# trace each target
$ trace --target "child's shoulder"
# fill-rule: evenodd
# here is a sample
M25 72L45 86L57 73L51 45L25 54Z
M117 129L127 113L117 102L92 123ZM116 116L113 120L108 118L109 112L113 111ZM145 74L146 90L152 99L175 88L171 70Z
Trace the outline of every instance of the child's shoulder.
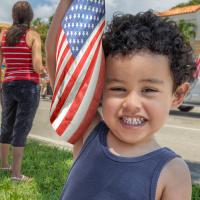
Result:
M167 163L162 170L158 181L157 194L156 196L159 197L160 195L160 198L155 198L158 199L170 199L183 200L187 200L191 199L191 178L189 170L187 165L183 159L178 157L176 157Z

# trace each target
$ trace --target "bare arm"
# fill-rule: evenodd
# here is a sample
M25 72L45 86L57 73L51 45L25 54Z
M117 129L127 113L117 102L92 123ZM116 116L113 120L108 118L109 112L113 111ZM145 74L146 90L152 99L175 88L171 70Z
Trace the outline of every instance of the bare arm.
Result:
M84 143L87 138L91 133L92 131L95 127L100 121L101 119L101 117L98 111L96 114L96 115L90 125L88 129L87 130L79 140L74 144L73 149L73 160L75 160L79 154L82 147Z
M60 0L59 4L57 8L54 16L50 27L48 33L45 46L46 52L47 69L49 74L51 87L54 88L55 79L56 63L56 42L60 25L61 25L61 21L63 18L65 14L71 3L71 0Z
M164 184L162 195L161 199L159 197L159 200L172 200L172 199L179 200L191 200L191 196L192 188L191 178L189 170L187 166L183 160L179 158L176 158L169 162L166 167L161 174L161 179L163 180Z
M32 55L33 69L38 73L42 73L44 69L43 65L42 64L42 59L41 44L41 40L40 36L37 32L33 31L31 31L32 44Z
M1 76L1 66L3 62L3 57L1 49L1 45L2 35L2 31L0 34L0 78Z

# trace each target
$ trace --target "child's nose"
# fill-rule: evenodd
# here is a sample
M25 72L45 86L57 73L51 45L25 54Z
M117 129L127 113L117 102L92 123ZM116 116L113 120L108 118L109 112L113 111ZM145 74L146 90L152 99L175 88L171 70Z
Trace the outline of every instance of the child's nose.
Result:
M140 110L141 108L142 103L141 101L141 97L135 92L133 92L129 94L124 100L122 106L124 110L124 111L129 112L136 112Z

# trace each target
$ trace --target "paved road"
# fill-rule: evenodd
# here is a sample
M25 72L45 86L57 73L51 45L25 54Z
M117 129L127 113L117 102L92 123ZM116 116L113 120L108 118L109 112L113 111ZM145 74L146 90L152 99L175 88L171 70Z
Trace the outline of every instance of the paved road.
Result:
M72 145L69 144L64 141L56 134L51 125L49 121L49 116L50 102L51 104L50 100L46 99L45 100L41 100L40 103L33 125L30 136L33 137L38 138L49 143L54 143L59 146L70 148L72 148Z
M192 177L194 183L199 183L200 185L200 122L200 108L196 109L192 110L194 111L188 113L184 113L177 111L172 111L165 127L157 134L157 138L160 144L164 146L167 146L174 150L185 159L190 169Z
M159 132L156 136L159 142L163 146L167 146L173 149L185 159L189 166L192 176L193 182L200 183L200 122L200 108L196 108L191 112L187 113L183 113L176 110L172 111L168 120L165 126ZM49 113L50 101L46 99L47 100L41 100L40 105L35 118L32 130L30 135L32 138L36 138L44 141L48 143L53 143L59 146L66 148L71 148L72 146L67 143L63 141L56 135L51 126L49 122Z

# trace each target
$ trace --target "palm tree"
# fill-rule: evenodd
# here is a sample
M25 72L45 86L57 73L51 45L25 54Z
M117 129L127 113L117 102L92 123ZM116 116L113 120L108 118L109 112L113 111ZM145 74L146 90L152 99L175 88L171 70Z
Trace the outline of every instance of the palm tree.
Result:
M196 34L196 25L190 22L186 22L186 21L182 19L182 20L179 21L178 26L184 37L187 42L190 42L190 40L195 38Z

